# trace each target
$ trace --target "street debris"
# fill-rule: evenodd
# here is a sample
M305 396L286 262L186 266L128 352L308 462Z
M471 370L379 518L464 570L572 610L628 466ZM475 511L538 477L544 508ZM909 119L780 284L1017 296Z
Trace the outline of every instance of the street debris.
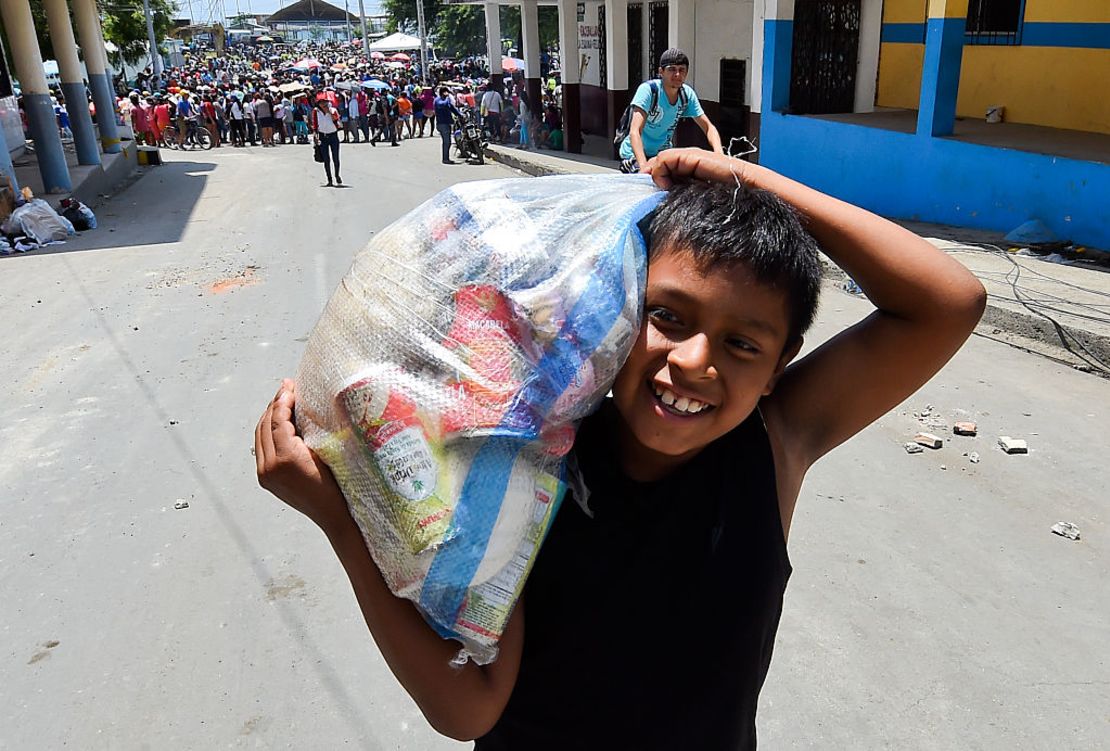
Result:
M189 502L179 499L174 505L175 510L180 510L189 508Z
M923 447L914 442L908 442L904 444L905 451L909 454L913 454L922 453L925 449Z
M924 432L919 432L914 438L914 442L927 448L936 449L940 449L943 445L943 440L939 437L933 434Z
M1051 531L1056 534L1072 540L1080 540L1080 532L1078 526L1069 522L1059 521L1051 527Z
M974 464L980 463L980 456L978 452L973 451L968 454L969 461Z
M863 290L852 278L848 277L842 284L843 289L850 294L859 295L863 295Z
M968 421L962 421L954 423L953 431L956 435L967 436L977 436L977 427L976 423Z
M1028 454L1028 449L1027 442L1024 440L1012 438L1008 436L1001 436L998 440L999 445L1006 454Z

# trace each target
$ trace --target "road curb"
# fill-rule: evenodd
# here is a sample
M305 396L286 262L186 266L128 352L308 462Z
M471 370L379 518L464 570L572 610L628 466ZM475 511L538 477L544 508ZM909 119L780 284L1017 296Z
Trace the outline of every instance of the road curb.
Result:
M486 147L485 154L486 158L522 172L529 175L538 177L558 175L578 174L580 170L562 168L528 159L525 155L529 152L523 152L519 155L509 148L490 145Z

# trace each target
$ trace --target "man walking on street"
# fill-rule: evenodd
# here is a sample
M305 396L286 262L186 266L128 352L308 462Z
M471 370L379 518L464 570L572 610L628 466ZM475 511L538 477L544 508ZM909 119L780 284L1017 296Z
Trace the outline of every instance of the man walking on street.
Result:
M439 95L434 101L435 123L442 140L442 164L455 164L450 158L451 135L453 130L453 116L461 117L461 114L450 98L446 87L439 87Z
M713 151L721 155L723 151L719 133L704 113L694 89L684 83L689 71L689 59L681 49L670 48L661 55L658 72L660 79L642 83L637 89L630 104L629 130L620 145L620 171L627 173L641 172L649 160L672 146L673 135L680 119L686 117L693 119L706 136Z

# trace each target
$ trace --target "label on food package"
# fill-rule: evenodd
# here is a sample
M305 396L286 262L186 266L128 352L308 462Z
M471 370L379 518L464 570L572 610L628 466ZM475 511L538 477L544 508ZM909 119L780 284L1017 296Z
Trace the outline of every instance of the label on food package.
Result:
M493 644L500 638L515 604L521 595L524 585L545 535L566 489L565 484L550 474L540 473L535 480L533 513L527 531L511 560L492 578L470 588L456 624L458 631L482 643Z
M382 507L398 538L416 555L445 541L456 496L451 487L451 476L441 443L430 436L424 418L411 400L380 376L363 378L341 391L339 397L361 446L382 479Z

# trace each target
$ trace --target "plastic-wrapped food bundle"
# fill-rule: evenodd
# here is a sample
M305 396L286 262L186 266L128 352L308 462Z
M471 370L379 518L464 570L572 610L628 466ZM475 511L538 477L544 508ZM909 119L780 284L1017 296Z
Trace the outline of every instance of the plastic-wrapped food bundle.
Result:
M439 194L383 230L357 256L310 337L298 375L297 423L307 443L331 467L377 564L394 594L412 600L440 635L461 641L460 659L494 660L498 641L565 490L565 456L573 444L577 421L590 413L607 393L637 334L646 272L646 249L637 224L663 197L648 178L595 175L465 182Z

